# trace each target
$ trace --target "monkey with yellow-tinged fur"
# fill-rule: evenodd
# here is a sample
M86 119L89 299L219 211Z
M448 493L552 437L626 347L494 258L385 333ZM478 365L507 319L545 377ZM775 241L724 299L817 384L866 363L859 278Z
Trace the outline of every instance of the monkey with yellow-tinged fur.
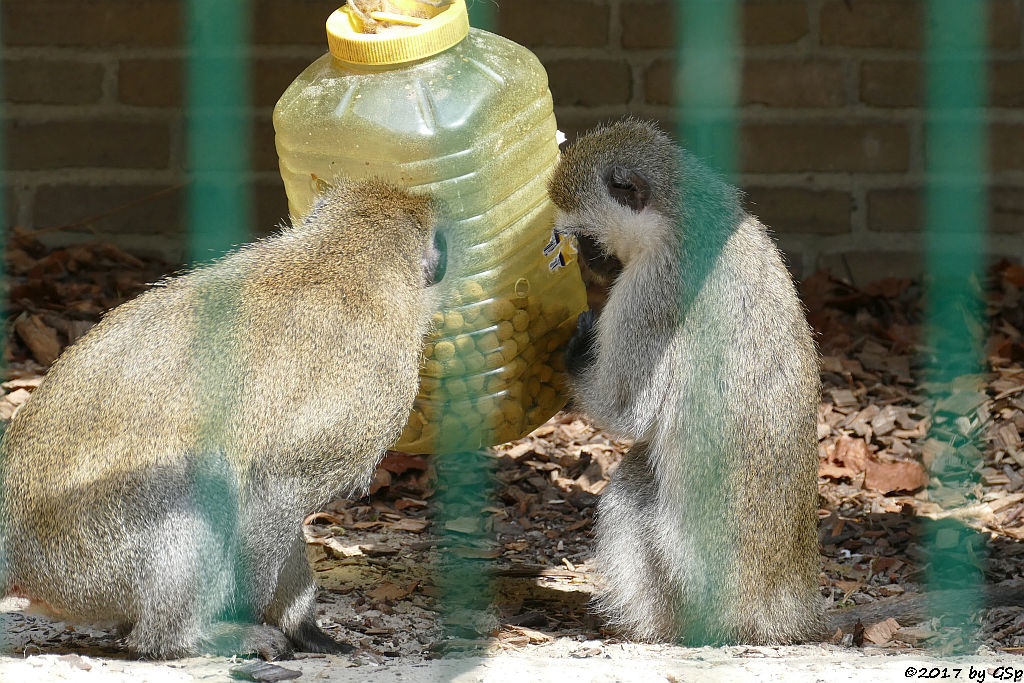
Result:
M300 521L335 496L365 490L385 450L399 438L417 391L422 340L439 297L436 281L443 258L435 244L436 208L431 200L378 181L341 182L317 201L305 220L182 276L169 279L114 310L57 360L40 386L15 417L0 442L0 591L26 596L64 620L106 623L124 629L128 648L137 655L166 659L204 652L257 653L269 659L288 657L293 651L344 652L353 649L328 637L315 623L315 585L305 554Z
M737 192L651 124L627 119L587 133L565 151L549 183L559 233L577 236L584 263L612 284L601 316L583 313L566 356L577 408L615 434L635 440L599 503L596 527L598 569L603 577L596 603L608 620L639 640L663 639L695 644L728 642L778 644L815 640L824 634L823 602L818 590L816 411L820 392L817 352L801 304L776 246L756 219L742 210Z

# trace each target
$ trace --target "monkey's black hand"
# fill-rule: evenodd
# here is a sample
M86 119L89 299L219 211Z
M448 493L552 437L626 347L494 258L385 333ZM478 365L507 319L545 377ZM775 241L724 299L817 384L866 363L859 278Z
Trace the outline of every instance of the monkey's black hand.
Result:
M579 314L577 321L577 330L567 344L565 360L566 367L570 375L574 377L579 376L584 369L596 361L595 341L596 337L594 310L590 309Z

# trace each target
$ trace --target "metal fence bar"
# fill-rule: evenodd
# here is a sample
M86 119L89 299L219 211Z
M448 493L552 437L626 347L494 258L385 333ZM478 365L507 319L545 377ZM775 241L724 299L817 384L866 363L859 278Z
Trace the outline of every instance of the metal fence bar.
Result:
M926 222L926 329L927 377L931 382L949 383L961 376L982 371L983 332L975 321L983 320L983 305L980 294L986 231L985 202L986 136L985 125L986 65L985 42L986 13L990 3L959 0L930 0L927 4L926 178L925 210ZM974 563L963 546L946 540L964 537L947 523L941 527L933 524L926 536L930 546L929 588L964 588L973 598L931 605L933 614L949 617L949 624L967 629L971 613L980 602L982 573L966 574L961 569Z
M741 47L739 43L739 13L737 0L676 0L675 9L676 52L676 78L674 90L675 110L679 112L677 134L683 146L709 164L730 182L735 174L737 161L736 106L740 77Z
M675 8L676 54L677 67L674 91L675 110L678 114L677 135L682 145L728 181L734 176L736 165L736 94L739 82L738 11L736 0L677 0ZM719 181L696 174L681 189L680 210L686 221L688 234L703 236L689 243L688 251L678 257L688 263L687 277L694 280L679 290L682 297L679 303L683 316L690 303L683 292L700 291L703 282L711 273L725 244L716 242L725 234L716 227L722 216L701 209L707 202L700 198ZM684 537L693 540L694 566L712 567L738 549L728 546L727 531L717 526L717 521L728 519L730 501L728 493L704 496L688 504L687 514L678 521ZM711 574L705 577L695 577L692 600L678 606L677 617L686 644L701 645L717 642L721 635L704 606L728 601L731 588ZM724 459L713 459L693 471L699 490L722 492L728 476ZM694 442L715 443L725 427L712 422L728 412L724 407L707 411L707 419L676 427L683 430L704 429L705 433L694 438ZM717 406L723 399L707 386L702 384L708 395L693 400L700 405ZM707 373L715 377L715 354L709 352Z
M226 251L230 246L244 241L247 237L251 209L245 180L249 166L249 77L247 53L249 41L249 0L189 0L187 8L187 33L188 51L187 74L187 160L191 181L188 196L189 259L192 263L201 262Z
M248 57L250 8L248 0L188 0L186 11L187 85L187 164L191 181L188 187L188 256L193 265L221 255L247 238L251 212L246 180L249 166L249 82ZM240 329L239 294L231 285L212 287L197 282L193 307L193 363L197 370L193 383L199 434L192 466L195 490L193 496L210 529L221 535L219 546L206 549L209 554L226 553L235 577L232 596L196 595L195 600L229 605L217 620L247 622L262 617L252 613L251 601L242 592L249 583L245 578L249 561L243 549L246 522L240 508L238 479L227 461L231 420L238 402L238 379L245 375L237 357L222 350L236 348ZM222 590L211 586L206 591Z

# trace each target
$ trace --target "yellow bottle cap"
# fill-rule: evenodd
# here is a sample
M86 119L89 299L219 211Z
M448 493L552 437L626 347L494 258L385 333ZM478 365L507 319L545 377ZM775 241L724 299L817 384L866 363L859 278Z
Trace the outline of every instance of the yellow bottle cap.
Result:
M469 24L465 0L455 0L447 6L437 2L422 2L418 0L391 0L391 4L401 9L403 14L375 12L370 15L375 20L400 26L401 30L364 33L362 20L347 4L332 13L326 23L329 48L335 58L345 62L366 65L382 65L395 64L422 59L446 50L461 41L468 34Z

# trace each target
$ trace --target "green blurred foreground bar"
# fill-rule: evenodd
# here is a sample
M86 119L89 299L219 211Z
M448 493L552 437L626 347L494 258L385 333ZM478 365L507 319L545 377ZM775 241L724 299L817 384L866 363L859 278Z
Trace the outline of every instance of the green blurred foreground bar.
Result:
M677 69L674 92L676 109L679 113L678 137L681 144L716 170L729 182L733 182L737 161L736 134L736 105L739 82L740 51L738 37L740 28L737 0L676 0L675 15ZM621 11L630 10L627 3Z
M250 9L248 0L189 0L187 7L187 134L189 262L194 265L211 260L248 239L251 214L247 189L249 128L246 112L249 104L248 51ZM237 401L237 386L230 378L243 376L233 353L240 330L236 293L229 288L199 288L195 307L194 352L197 377L182 377L182 382L193 386L196 398L195 409L200 431L195 477L195 497L211 527L222 533L225 544L241 537L237 483L222 476L225 441ZM218 615L221 620L246 622L263 616L250 614L249 600L238 592L244 589L245 566L236 552L234 562L236 600L229 613Z
M983 306L980 296L985 245L985 177L986 165L985 110L986 78L985 27L990 3L959 0L929 0L927 7L926 230L926 332L928 381L947 383L964 375L982 371L982 352L984 341L975 322L983 320ZM980 607L982 572L966 576L959 567L969 566L978 560L967 556L967 548L955 541L965 536L947 524L941 531L935 524L927 535L931 560L928 575L929 589L951 588L966 589L968 598L931 604L931 613L948 617L947 625L962 627L967 635L971 612Z
M188 69L187 78L187 163L191 181L188 194L189 260L194 264L224 253L231 246L246 241L251 214L246 181L249 163L249 121L246 113L249 102L248 46L250 9L248 0L189 0L187 10Z
M682 146L720 174L726 181L731 182L736 170L736 106L740 56L738 44L738 9L736 0L676 0L675 23L677 69L674 91L675 108L678 118L677 139ZM722 538L700 520L727 519L729 499L715 495L694 502L694 508L682 520L688 538L694 539L695 566L711 566L723 555ZM709 204L702 196L708 188L683 183L681 207L688 223L687 230L697 235L715 235L721 233L713 227L721 218L700 209ZM710 273L724 245L700 238L698 246L685 256L691 267L687 275L695 280L685 290L699 291L702 282ZM696 646L715 643L718 635L697 607L691 613L683 605L679 615L686 644ZM694 599L694 605L719 603L723 599L719 592L726 589L717 581L696 581L693 589L705 593ZM724 464L705 468L699 490L720 491L725 479ZM705 429L704 439L712 443L721 431L721 425L705 423L682 425L682 429ZM710 406L719 404L722 397L709 395L700 402ZM723 409L708 411L719 416L728 412ZM688 302L680 301L680 310L686 310Z

